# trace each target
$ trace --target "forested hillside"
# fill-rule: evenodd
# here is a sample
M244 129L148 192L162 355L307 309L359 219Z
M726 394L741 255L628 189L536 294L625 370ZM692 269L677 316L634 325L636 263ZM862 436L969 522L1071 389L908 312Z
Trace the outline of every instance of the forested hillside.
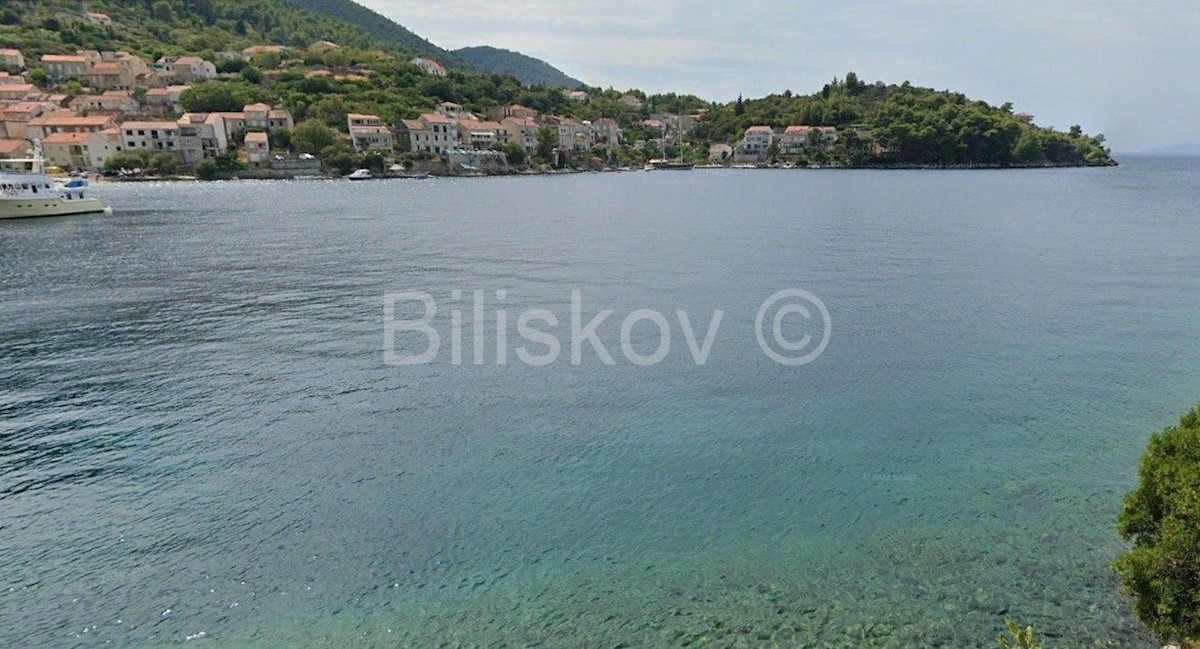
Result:
M863 83L852 71L843 79L836 79L812 95L793 95L790 91L755 100L741 100L725 105L712 104L707 118L701 124L697 135L705 141L733 141L749 126L759 124L781 127L794 124L837 127L842 136L829 157L854 164L971 165L1103 164L1110 158L1102 136L1086 137L1078 126L1065 133L1033 125L1030 116L1018 116L1011 105L993 106L955 92L918 87L908 84Z
M487 46L478 46L458 49L453 52L473 67L483 72L510 75L515 77L527 85L557 86L568 89L573 89L583 86L582 82L569 76L546 62L514 51Z
M328 40L351 48L380 49L399 54L416 54L410 46L401 42L381 39L358 26L305 11L278 0L92 0L87 3L89 11L106 13L117 23L113 27L94 25L80 19L82 3L65 0L5 0L0 7L0 44L21 49L28 57L46 53L62 53L82 49L123 49L146 56L159 53L190 54L241 49L250 45L273 44L306 47L318 40Z
M282 0L287 4L329 18L359 27L381 41L396 44L423 56L431 57L450 67L462 67L462 60L454 53L443 49L433 44L392 20L368 8L349 0Z

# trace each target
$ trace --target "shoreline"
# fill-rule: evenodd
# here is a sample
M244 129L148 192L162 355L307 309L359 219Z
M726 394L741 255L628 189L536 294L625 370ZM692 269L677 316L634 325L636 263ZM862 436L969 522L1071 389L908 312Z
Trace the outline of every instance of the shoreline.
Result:
M900 163L853 166L830 165L826 166L779 166L697 165L694 169L698 171L938 171L989 171L1014 170L1112 168L1121 166L1115 159L1103 164L1058 164L1052 163L1012 165L965 164L957 165L932 165ZM382 174L361 182L384 180L426 180L434 178L451 178L455 179L565 175L662 171L629 167L609 168L596 169L514 170L504 172L480 173L456 173ZM120 176L88 175L89 179L98 184L117 183L189 182L269 181L330 181L349 180L343 175L306 175L282 176L249 174L204 180L189 175L157 176Z

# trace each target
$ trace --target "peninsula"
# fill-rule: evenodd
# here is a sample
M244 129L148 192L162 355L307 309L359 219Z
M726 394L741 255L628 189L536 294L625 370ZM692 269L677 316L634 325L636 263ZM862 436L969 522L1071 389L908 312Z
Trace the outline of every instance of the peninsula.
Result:
M562 169L592 170L639 167L654 158L669 157L715 166L772 167L980 167L1095 166L1115 164L1101 136L1038 126L1033 115L971 99L951 91L860 80L853 71L806 95L789 92L721 104L690 95L597 88L526 85L513 76L486 73L389 22L395 29L363 28L375 14L346 0L325 5L268 0L93 2L81 13L76 2L8 2L0 16L0 111L0 157L23 158L34 140L42 140L48 163L68 172L157 175L192 174L202 178L343 174L361 168L383 173L479 174Z

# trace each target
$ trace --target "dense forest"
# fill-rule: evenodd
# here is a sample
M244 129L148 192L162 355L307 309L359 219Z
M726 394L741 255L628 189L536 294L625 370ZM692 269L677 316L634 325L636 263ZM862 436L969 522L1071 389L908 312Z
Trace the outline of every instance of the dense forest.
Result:
M572 102L554 85L525 85L514 76L453 69L447 77L427 76L406 61L425 40L399 42L345 22L297 8L302 0L93 0L88 8L109 13L117 24L106 28L79 19L78 2L9 0L0 11L0 42L21 49L34 62L40 53L93 49L124 49L153 60L164 54L195 54L215 60L214 53L259 44L285 44L299 48L289 68L275 55L248 62L221 62L222 79L201 85L184 95L188 110L235 110L252 101L266 101L289 108L300 122L310 118L344 130L347 111L376 113L390 123L431 110L439 101L454 101L477 113L494 106L520 103L540 112L589 120L607 117L617 120L627 143L660 138L662 129L642 123L656 113L701 115L696 128L684 138L682 153L673 142L668 154L704 160L712 143L735 143L751 124L781 128L791 125L834 126L839 131L836 144L806 151L800 163L851 166L1010 166L1104 164L1111 162L1102 136L1088 136L1077 126L1064 133L1035 125L1026 117L1014 114L1011 105L993 106L958 93L903 84L865 83L852 72L810 95L781 94L720 104L693 96L588 88L588 102ZM341 44L339 51L313 52L306 47L319 39ZM658 150L622 151L626 160L656 155ZM309 78L308 72L318 67L340 72L330 77ZM637 96L643 104L633 108L621 100L626 93ZM350 2L327 5L329 11Z
M359 27L380 41L401 46L423 56L429 56L450 67L464 67L463 62L456 53L438 47L390 19L351 0L281 0L285 3L312 13Z
M546 62L514 51L487 46L477 46L458 49L453 52L474 68L483 72L513 76L528 85L555 86L573 90L585 84L569 76Z
M111 27L94 25L78 19L82 3L66 0L7 0L0 5L0 43L20 49L29 57L47 53L65 53L80 49L121 49L149 57L159 54L210 54L217 51L240 50L250 45L271 44L305 47L318 40L329 40L347 47L367 50L378 49L401 56L422 54L436 56L441 50L426 51L413 46L413 42L379 37L357 25L306 11L279 0L92 0L86 3L90 11L107 13L117 24Z
M1102 136L1085 136L1077 125L1066 133L1039 127L1013 113L1012 104L997 106L969 99L961 93L917 87L906 82L902 84L864 83L852 71L843 79L834 80L812 95L793 95L790 91L755 100L741 100L725 105L713 104L698 130L698 139L715 142L732 141L751 125L760 124L781 127L793 124L837 127L841 136L836 145L820 157L853 165L976 165L1107 164L1110 159Z

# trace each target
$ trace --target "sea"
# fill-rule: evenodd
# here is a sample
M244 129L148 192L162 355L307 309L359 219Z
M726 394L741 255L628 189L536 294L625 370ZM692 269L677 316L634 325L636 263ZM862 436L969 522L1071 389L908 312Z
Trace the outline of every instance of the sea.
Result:
M95 184L114 215L0 221L0 647L128 647L994 647L1007 618L1032 627L1049 647L1154 647L1109 568L1125 547L1115 522L1148 439L1200 400L1200 158L1126 157L1117 168L966 171L702 170L416 180Z

